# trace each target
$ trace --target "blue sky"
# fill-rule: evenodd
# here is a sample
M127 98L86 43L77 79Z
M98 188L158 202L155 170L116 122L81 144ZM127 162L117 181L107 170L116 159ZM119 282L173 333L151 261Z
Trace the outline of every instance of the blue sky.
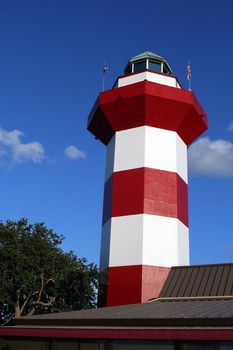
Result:
M189 203L191 262L195 264L233 261L233 91L232 87L233 77L232 63L233 59L233 24L232 20L233 2L229 0L216 1L150 0L87 1L67 0L0 0L0 219L18 219L25 216L32 222L43 221L48 227L65 236L64 249L73 250L80 256L97 263L99 258L105 154L105 148L86 129L86 123L89 112L102 86L102 67L104 62L109 64L110 70L106 75L106 87L110 88L123 69L129 58L146 50L150 50L166 58L184 87L188 87L186 76L187 61L191 59L192 75L192 88L209 117L209 130L190 149Z

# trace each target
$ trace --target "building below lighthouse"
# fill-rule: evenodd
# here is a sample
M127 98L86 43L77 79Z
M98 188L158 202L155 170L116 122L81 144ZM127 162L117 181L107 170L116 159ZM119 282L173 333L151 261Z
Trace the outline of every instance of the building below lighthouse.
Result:
M233 263L206 265L189 265L188 187L187 160L187 147L207 129L207 116L192 91L183 89L177 78L172 75L171 67L164 58L150 52L145 52L132 58L125 67L124 75L118 78L112 89L100 93L88 119L88 128L106 147L106 160L100 268L107 272L108 284L100 299L101 308L23 317L13 320L10 325L0 328L0 350L154 350L233 350Z

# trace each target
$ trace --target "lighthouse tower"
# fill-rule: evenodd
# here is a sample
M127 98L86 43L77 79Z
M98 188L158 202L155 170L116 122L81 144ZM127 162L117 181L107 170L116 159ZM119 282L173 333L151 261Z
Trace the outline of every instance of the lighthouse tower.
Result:
M145 52L129 60L124 71L124 75L119 77L112 89L100 93L88 119L88 129L107 146L104 197L100 268L107 271L108 283L101 306L119 305L144 302L158 296L171 266L189 265L188 185L187 170L187 146L203 133L207 128L207 117L192 91L183 89L177 79L172 74L171 68L165 59L151 52Z

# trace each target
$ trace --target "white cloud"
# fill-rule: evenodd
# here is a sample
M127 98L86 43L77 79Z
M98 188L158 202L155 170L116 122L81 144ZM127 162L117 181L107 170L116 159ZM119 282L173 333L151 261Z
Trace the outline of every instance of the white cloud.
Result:
M233 131L233 120L228 126L227 130L229 131Z
M232 142L220 139L211 141L208 137L205 137L200 139L189 147L189 169L191 174L198 175L204 175L220 177L233 177L233 144Z
M26 161L31 161L35 163L39 163L43 160L45 156L45 152L42 144L38 142L22 143L21 138L24 134L19 130L7 131L1 128L0 129L0 158L4 158L4 160L13 161L11 162L18 163Z
M86 157L86 155L84 151L79 150L76 146L72 145L65 148L64 152L66 156L70 159L74 160L75 159L85 159Z
M7 154L7 153L4 147L1 146L1 143L0 146L0 158Z

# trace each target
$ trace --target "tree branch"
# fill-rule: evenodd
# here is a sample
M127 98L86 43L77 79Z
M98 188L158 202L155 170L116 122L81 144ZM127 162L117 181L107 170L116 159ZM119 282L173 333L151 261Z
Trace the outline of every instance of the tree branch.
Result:
M20 309L20 314L22 314L24 310L26 305L31 297L31 295L27 297L24 302L21 308Z
M46 286L49 282L53 282L55 285L55 279L54 278L50 278L46 280L45 279L45 284Z
M30 295L26 300L23 305L23 309L25 307L29 299L34 296L38 295L36 300L32 301L31 303L32 307L30 311L28 313L29 316L33 315L35 311L35 307L36 305L40 305L46 307L51 306L55 299L54 297L50 302L46 303L41 301L41 297L45 287L49 282L51 282L55 283L55 279L51 278L45 279L43 273L42 273L40 277L41 281L41 285L39 289Z
M15 311L15 316L16 318L21 316L21 311L19 305L20 290L18 288L16 292L16 296Z
M32 305L36 306L34 305L40 305L45 307L50 306L54 303L55 299L56 298L51 298L53 299L49 302L48 303L40 301L34 301L33 300Z

